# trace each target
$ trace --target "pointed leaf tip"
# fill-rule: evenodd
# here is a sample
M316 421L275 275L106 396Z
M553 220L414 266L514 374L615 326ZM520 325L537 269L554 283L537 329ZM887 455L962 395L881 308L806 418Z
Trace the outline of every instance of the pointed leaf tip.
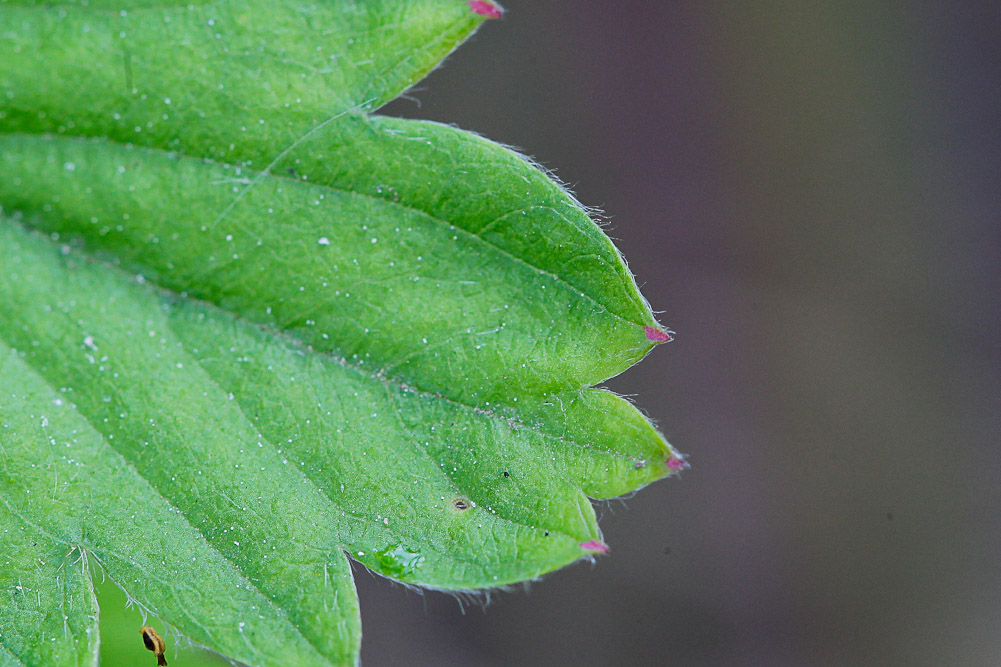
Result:
M689 463L685 461L683 456L678 454L674 454L667 460L666 464L668 468L676 472L687 469L691 467Z
M657 342L669 342L673 340L672 334L655 327L647 326L644 330L649 340Z
M473 12L491 19L498 19L502 17L503 11L500 7L491 2L484 0L469 0L468 4Z
M580 544L580 547L585 550L600 553L606 553L610 550L608 546L596 540L592 540Z

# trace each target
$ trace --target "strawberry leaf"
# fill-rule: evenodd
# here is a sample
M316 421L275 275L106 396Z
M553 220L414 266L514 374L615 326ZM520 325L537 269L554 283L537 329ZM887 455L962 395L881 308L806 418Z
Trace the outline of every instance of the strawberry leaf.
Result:
M622 371L666 338L613 245L569 194L521 156L474 135L436 124L377 117L370 113L421 77L493 12L456 0L356 2L91 2L0 2L0 311L0 511L5 563L0 621L0 664L95 664L97 657L96 605L91 579L100 570L146 610L195 642L248 665L355 664L361 637L358 607L348 559L408 584L451 590L477 589L524 581L606 550L589 500L624 494L678 470L681 459L630 402L590 386Z

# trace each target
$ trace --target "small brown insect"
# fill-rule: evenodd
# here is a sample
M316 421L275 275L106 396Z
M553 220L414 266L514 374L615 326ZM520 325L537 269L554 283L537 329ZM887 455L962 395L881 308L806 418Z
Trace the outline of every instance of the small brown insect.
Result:
M455 499L452 504L454 508L460 511L464 511L470 508L469 504L466 500L459 498L461 499Z
M166 647L165 642L161 636L157 633L155 629L150 626L142 626L141 633L145 647L152 652L157 658L157 663L158 667L165 667L167 664L164 654Z

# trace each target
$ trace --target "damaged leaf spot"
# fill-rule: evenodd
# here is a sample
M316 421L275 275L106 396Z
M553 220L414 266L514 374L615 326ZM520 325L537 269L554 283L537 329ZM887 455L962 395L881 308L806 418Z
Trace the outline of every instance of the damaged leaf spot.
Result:
M471 505L470 501L460 498L459 498L452 501L452 505L455 509L460 511L464 511L469 509Z

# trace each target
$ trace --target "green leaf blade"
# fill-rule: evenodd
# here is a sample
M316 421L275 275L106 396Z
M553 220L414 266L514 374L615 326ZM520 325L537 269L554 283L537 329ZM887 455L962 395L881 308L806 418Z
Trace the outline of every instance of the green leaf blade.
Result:
M0 558L0 607L4 612L0 617L0 665L17 667L34 665L71 666L96 666L98 662L98 610L85 560L79 551L60 543L35 525L25 524L5 501L0 505L0 537L4 552Z
M440 392L483 407L499 401L510 404L512 387L523 393L545 394L583 388L617 373L641 358L654 344L643 327L615 313L556 274L532 265L533 256L520 257L443 219L377 197L249 171L104 142L13 135L0 138L0 195L11 209L24 211L33 226L71 238L83 238L89 249L107 253L155 283L219 305L250 320L290 331L317 349L341 355L432 392ZM580 256L596 256L609 241L588 221L597 236L592 244L583 238L549 258L550 263L574 264ZM566 235L576 228L561 217L530 225L535 235ZM630 291L608 286L605 297L627 305ZM240 197L241 182L254 184ZM43 178L20 176L22 168Z
M581 557L580 543L599 537L592 509L578 487L552 466L536 434L482 414L466 406L402 388L321 355L313 355L270 341L256 329L234 322L225 328L198 326L214 319L204 308L178 304L174 329L210 375L232 394L266 437L281 438L284 447L349 515L365 522L354 526L348 552L373 569L394 576L381 568L376 555L401 544L424 558L403 580L441 588L462 589L505 584L531 578ZM469 510L455 510L456 499L468 504ZM514 478L504 476L504 471L515 471Z
M76 580L90 592L90 574L98 568L128 590L133 599L169 624L183 628L190 639L211 646L249 664L265 664L270 661L323 660L303 638L299 631L192 527L76 414L62 393L54 391L11 350L0 343L0 364L8 392L0 409L0 419L4 423L5 484L3 525L10 531L34 531L33 543L49 544L59 568L42 578L40 583ZM93 627L88 631L59 624L55 642L28 643L65 649L90 636L92 643L90 664L96 664L96 606ZM341 658L321 664L352 664L360 633L356 629ZM78 664L74 659L32 656L26 664ZM5 605L4 619L16 622L25 615L16 605ZM49 603L43 606L50 613L68 606ZM351 585L350 571L344 571L346 582Z
M226 388L194 382L201 372L183 367L205 361L207 368L224 363L227 348L233 356L228 369L253 367L251 337L268 346L257 329L242 324L240 331L217 327L194 328L195 321L213 321L202 308L179 304L169 311L131 295L126 281L94 266L61 267L41 241L7 227L8 255L17 258L4 284L3 307L13 315L0 334L19 348L30 350L26 358L75 398L77 409L100 428L109 442L137 442L139 451L121 444L118 450L197 525L218 526L205 535L226 558L263 584L271 599L292 610L304 604L302 574L294 573L282 589L282 573L260 568L269 555L296 562L290 552L309 535L312 548L335 549L342 543L361 561L390 576L442 588L472 588L521 581L562 566L586 554L581 544L600 538L587 497L541 454L538 434L430 395L409 396L399 387L384 408L398 413L404 429L380 440L391 449L416 434L422 457L432 456L434 465L419 475L414 461L403 461L393 475L401 486L396 490L385 474L376 472L359 497L337 499L338 510L331 506L338 477L322 478L333 467L352 464L352 449L381 435L363 429L338 449L321 440L331 425L301 439L294 425L317 396L334 396L340 388L329 385L333 371L345 372L339 363L271 345L274 355L256 366L273 372L279 362L291 365L275 372L275 382L310 379L303 359L320 368L309 396L300 401L286 388L256 384L238 393L243 396L283 395L283 406L295 406L288 421L274 409L266 411L273 424L259 423L265 436L285 437L277 453L304 467L306 478L317 478L329 497L310 501L315 494L305 481L281 481L281 466L261 466L268 474L243 479L237 470L257 467L268 459L250 455L267 440L255 431L226 435L243 417L220 406ZM450 486L443 492L424 486L425 475L444 467ZM117 395L107 379L129 377L140 393ZM210 462L178 439L214 443ZM190 354L182 356L168 334L187 328L194 332L183 337ZM369 468L383 468L400 453L374 451ZM197 408L209 388L217 389L213 417ZM154 434L170 458L158 463L148 448ZM239 456L226 458L219 439L235 438ZM306 515L303 537L295 537L299 523L287 521L293 511ZM364 462L339 477L356 481L365 477ZM401 572L398 559L386 558L402 549L414 556ZM378 391L388 393L383 381L352 372ZM63 310L62 326L36 313ZM386 499L410 504L403 512L377 503ZM54 364L46 360L74 347L83 348ZM126 324L120 335L102 325L103 320ZM324 525L330 532L326 548L315 531ZM227 533L235 525L241 529L231 547ZM357 404L379 410L375 396ZM205 496L226 499L206 509ZM110 285L113 295L113 313L105 303ZM459 511L452 502L461 498L470 506ZM140 369L157 380L139 381ZM240 514L252 505L253 522ZM424 496L414 501L415 480ZM174 417L164 416L163 408L173 405ZM163 312L174 312L174 320L161 320ZM212 349L211 341L223 341L224 349ZM339 423L360 423L360 414ZM255 550L261 542L277 552ZM149 292L149 288L132 285L132 291ZM268 518L263 508L279 510ZM240 370L243 382L253 375ZM104 348L114 353L94 356Z
M669 461L680 462L678 455L645 416L630 402L605 390L587 389L582 391L538 397L522 397L518 404L517 418L519 422L547 436L552 445L551 456L560 458L567 477L575 480L590 498L607 499L630 493L670 474Z
M367 115L425 74L484 20L463 0L327 2L92 0L88 3L0 0L0 205L0 290L0 425L0 517L49 553L80 556L71 596L78 611L51 664L91 660L97 643L78 639L96 624L89 576L98 566L141 606L196 641L246 664L355 664L360 640L359 614L348 557L398 581L452 591L522 582L605 550L590 499L614 497L676 472L681 459L643 415L624 399L589 387L629 367L665 337L615 247L574 198L527 159L455 127ZM38 631L55 619L16 615L19 626L2 621L15 599L0 610L0 663L34 660Z
M331 527L328 545L342 542L361 560L404 539L410 546L440 552L442 575L433 575L434 558L412 580L443 588L465 588L518 581L555 569L582 556L579 544L600 537L587 498L539 450L539 436L463 406L427 395L415 395L325 358L278 346L253 327L229 323L201 307L178 304L169 310L131 293L150 291L92 267L65 268L39 248L32 250L24 233L8 251L16 260L1 303L12 316L0 333L28 355L53 383L74 390L76 407L113 442L137 442L139 452L121 451L198 525L234 521L234 508L254 507L254 529L273 523L279 535L252 535L234 545L218 534L220 552L237 562L253 561L255 541L287 547L306 538L282 534L293 511L307 514L307 533L314 536L318 521ZM281 401L246 410L263 432L236 430L244 420L227 395L250 401L281 395ZM303 469L328 495L315 501L303 479L282 480L282 465ZM324 423L322 397L331 406L345 393L354 400L340 403L334 419ZM169 459L158 463L148 452L155 436L161 448L170 444ZM64 309L72 304L57 328L36 313ZM129 378L138 393L122 395L107 380ZM283 465L252 457L270 442ZM269 471L253 485L236 471L259 468ZM202 412L199 404L213 388L218 398L207 401L217 416ZM199 362L222 386L201 384ZM52 364L47 359L74 346L78 353ZM471 510L457 513L451 503L458 498L471 501ZM216 462L206 461L198 442L216 442L210 452ZM210 509L199 499L214 496L228 501ZM126 325L121 334L99 324L105 320ZM114 313L105 302L109 285L115 288ZM226 457L220 440L234 440L233 452ZM427 485L433 474L445 484ZM141 379L151 371L156 380ZM447 554L455 552L459 566Z
M333 116L380 107L417 81L469 35L484 20L460 0L384 0L360 3L253 0L189 3L147 1L56 4L0 2L0 100L4 101L0 117L8 131L99 136L235 163L265 165L294 142Z
M73 403L67 419L84 417L112 449L148 483L146 496L162 496L163 514L188 526L188 534L134 518L150 514L134 481L109 478L106 471L123 465L122 461L89 468L78 512L89 508L87 523L93 549L111 575L137 598L149 586L148 608L161 612L165 599L179 605L163 615L201 643L225 647L228 655L245 655L247 664L265 664L273 660L321 660L319 650L334 664L341 664L358 649L357 605L349 570L340 548L338 515L312 484L270 448L258 445L257 433L223 395L206 403L205 393L219 389L209 381L198 382L197 364L173 344L158 304L101 272L67 271L44 242L6 224L0 227L4 250L14 258L3 280L3 303L11 317L0 322L0 337L51 386L62 389L51 398ZM27 454L41 436L17 416L33 413L15 405L11 410L9 437ZM27 495L23 505L54 522L53 527L81 531L81 518L45 510ZM228 643L201 627L205 619L226 617L228 633L241 635ZM192 559L175 560L160 576L154 562L163 553L184 554ZM312 605L338 606L337 614L309 614ZM249 646L241 622L250 633L260 626L259 645ZM220 591L211 596L204 594L206 581L219 581ZM338 631L345 617L354 631L344 638ZM15 499L19 487L7 482L5 497ZM227 589L249 589L252 595L227 596ZM66 424L68 442L82 425ZM302 511L308 519L289 523L287 517ZM38 313L58 312L62 317L38 318ZM255 619L243 618L256 608ZM192 618L204 619L192 629ZM14 470L32 469L23 463Z

